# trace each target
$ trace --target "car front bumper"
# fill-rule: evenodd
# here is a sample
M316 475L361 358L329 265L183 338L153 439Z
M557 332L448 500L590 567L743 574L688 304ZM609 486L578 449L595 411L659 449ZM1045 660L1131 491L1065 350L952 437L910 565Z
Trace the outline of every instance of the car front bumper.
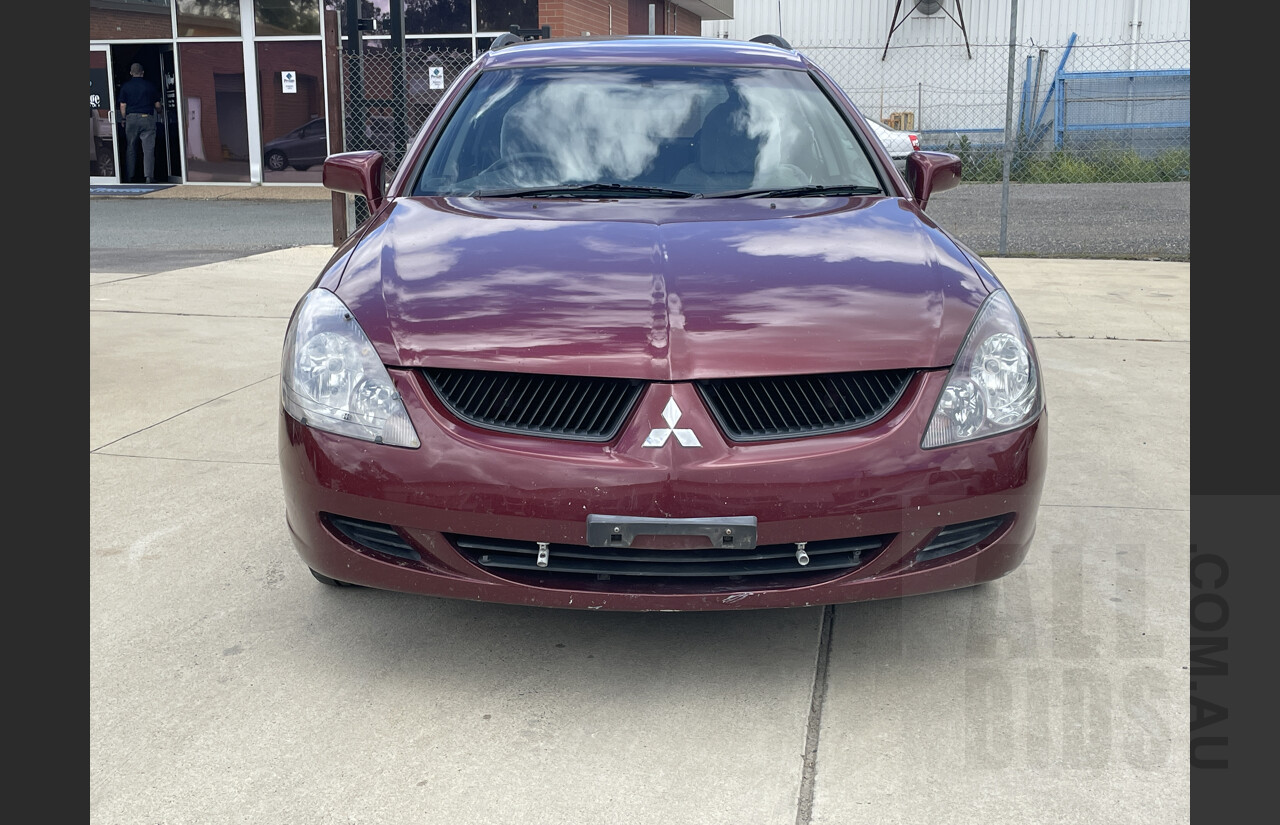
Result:
M280 459L287 520L297 550L308 567L334 580L388 590L499 603L606 610L677 611L790 607L891 598L970 586L1004 576L1021 564L1031 544L1047 461L1047 414L1017 431L954 446L923 451L918 444L947 371L920 372L888 415L869 426L846 433L746 444L726 442L690 383L651 384L617 439L606 444L531 437L478 429L453 418L414 371L391 371L423 444L413 451L318 432L280 412ZM753 557L773 552L768 571L735 570L721 575L629 575L613 551L587 548L589 515L637 519L755 520L757 546L732 555L760 565ZM639 535L632 546L660 559L719 550L707 536ZM661 413L670 399L683 411L678 426L698 434L697 448L668 437L660 448L643 446L650 433L668 427ZM800 563L805 549L838 545L855 541L854 563L835 570ZM605 554L613 572L573 572L593 551ZM529 557L541 550L552 563L493 566L494 558ZM516 547L514 556L483 549Z

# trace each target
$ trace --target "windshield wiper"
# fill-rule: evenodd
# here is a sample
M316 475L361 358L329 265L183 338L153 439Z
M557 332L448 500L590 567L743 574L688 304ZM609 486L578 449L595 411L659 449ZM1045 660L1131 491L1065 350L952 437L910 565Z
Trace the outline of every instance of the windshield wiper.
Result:
M785 188L741 190L704 195L708 198L753 198L774 197L778 198L799 197L810 195L827 196L842 196L883 194L883 189L873 186L841 184L831 185L812 184Z
M695 198L695 194L687 191L657 187L640 186L612 183L594 183L592 184L502 189L498 190L476 190L469 196L478 198L493 197L579 197L596 195L601 196L638 196L668 198Z

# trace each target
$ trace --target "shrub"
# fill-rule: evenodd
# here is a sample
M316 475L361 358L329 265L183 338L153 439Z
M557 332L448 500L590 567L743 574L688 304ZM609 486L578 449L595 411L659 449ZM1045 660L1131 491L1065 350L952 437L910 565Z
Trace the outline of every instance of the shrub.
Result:
M1145 158L1133 150L1109 144L1093 144L1088 146L1069 150L1060 148L1047 152L1037 152L1018 147L1011 161L1010 179L1016 183L1095 183L1188 181L1190 177L1190 149L1167 150L1154 157ZM1003 178L1003 145L973 145L967 136L961 136L957 142L950 142L941 150L960 156L962 163L962 178L967 182L1000 182Z
M1157 181L1184 181L1190 179L1190 149L1175 149L1160 153L1154 160L1155 176Z

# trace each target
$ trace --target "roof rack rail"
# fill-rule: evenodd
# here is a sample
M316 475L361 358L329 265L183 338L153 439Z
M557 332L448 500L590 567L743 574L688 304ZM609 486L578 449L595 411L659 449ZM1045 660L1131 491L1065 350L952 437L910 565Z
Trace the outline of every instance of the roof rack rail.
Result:
M500 35L493 41L489 47L489 51L495 51L515 44L524 42L524 39L518 35L508 32Z
M508 31L496 38L490 46L488 50L493 51L515 44L540 39L551 39L551 26L547 25L534 29L524 29L513 23Z
M772 45L791 51L795 51L790 43L780 36L771 34L764 34L751 38L750 42L760 43Z

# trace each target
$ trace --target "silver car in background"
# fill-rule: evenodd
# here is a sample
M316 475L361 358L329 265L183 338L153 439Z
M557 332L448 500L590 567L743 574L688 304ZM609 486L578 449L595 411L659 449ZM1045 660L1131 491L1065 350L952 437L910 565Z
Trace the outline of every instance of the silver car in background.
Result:
M864 115L864 118L878 137L893 160L899 172L905 174L907 156L912 152L920 150L920 142L917 134L913 132L895 130L874 119Z

